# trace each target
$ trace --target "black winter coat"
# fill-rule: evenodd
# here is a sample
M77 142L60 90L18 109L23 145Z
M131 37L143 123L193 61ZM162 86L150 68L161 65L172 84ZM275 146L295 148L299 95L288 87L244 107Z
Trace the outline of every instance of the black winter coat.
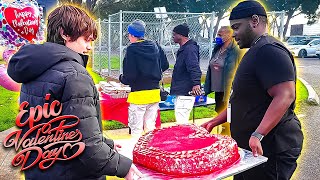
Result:
M85 68L87 60L75 52L65 46L53 43L45 43L42 45L25 45L14 55L10 61L8 68L8 73L13 80L22 84L20 96L20 102L27 101L32 108L40 104L42 107L45 102L44 98L47 93L51 94L50 101L57 100L63 104L61 115L75 115L81 120L76 128L80 130L83 136L82 140L85 144L84 152L74 159L66 161L56 161L55 164L48 169L43 171L37 165L30 169L25 171L25 175L26 179L52 180L67 179L105 180L105 175L115 175L119 177L124 177L129 171L132 161L114 151L114 144L112 140L103 137L99 102L99 95L92 79ZM37 123L45 123L49 119L42 119ZM22 118L22 122L26 120L27 115ZM36 158L31 155L31 159ZM24 132L28 129L23 129Z
M188 95L188 92L191 91L193 86L202 84L201 83L201 72L199 64L200 57L199 52L199 47L195 41L191 40L187 41L183 46L181 46L177 53L177 57L172 76L172 80L171 84L170 93L172 95Z
M141 42L133 43L128 46L127 51L125 57L123 61L123 73L119 79L122 84L130 85L132 93L133 92L137 91L146 90L159 89L159 82L162 77L162 73L169 68L169 63L165 54L162 48L156 43L149 40L144 40Z

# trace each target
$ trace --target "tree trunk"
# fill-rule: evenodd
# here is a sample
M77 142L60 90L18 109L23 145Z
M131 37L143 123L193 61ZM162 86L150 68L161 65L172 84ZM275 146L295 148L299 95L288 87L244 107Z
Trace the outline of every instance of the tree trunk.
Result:
M74 0L72 1L75 5L76 4L81 6L82 4L82 0Z
M97 0L86 0L86 5L87 9L91 12L93 12L94 9L96 5Z
M219 14L218 14L217 18L218 17L216 24L214 28L213 37L217 37L216 36L219 26L220 22L222 19L223 13Z
M293 15L294 11L295 10L289 10L289 12L287 14L287 18L286 22L284 26L283 37L284 39L286 36L286 34L288 29L289 23Z

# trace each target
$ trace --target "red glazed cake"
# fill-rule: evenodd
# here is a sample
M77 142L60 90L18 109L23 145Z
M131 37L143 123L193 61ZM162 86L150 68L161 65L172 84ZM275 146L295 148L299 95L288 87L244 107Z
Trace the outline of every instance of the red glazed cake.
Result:
M237 143L230 137L226 136L209 134L205 129L194 125L179 125L166 128L156 129L147 133L140 138L134 148L133 153L133 162L148 168L162 173L181 177L186 176L204 175L227 169L240 159Z

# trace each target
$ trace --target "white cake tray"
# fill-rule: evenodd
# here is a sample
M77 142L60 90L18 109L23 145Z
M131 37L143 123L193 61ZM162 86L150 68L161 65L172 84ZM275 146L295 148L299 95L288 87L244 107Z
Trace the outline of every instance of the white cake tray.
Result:
M174 177L148 169L139 165L136 165L139 170L144 174L144 177L139 179L149 180L151 179L153 180L176 179L180 180L211 179L223 179L240 173L259 165L266 162L269 159L263 156L254 157L251 151L239 148L240 157L240 161L234 164L234 165L227 169L223 171L201 176L197 176L180 178ZM134 146L136 142L137 141L135 141L131 139L124 139L122 140L115 140L115 143L119 144L123 147L118 152L123 155L131 159L132 159L132 154Z

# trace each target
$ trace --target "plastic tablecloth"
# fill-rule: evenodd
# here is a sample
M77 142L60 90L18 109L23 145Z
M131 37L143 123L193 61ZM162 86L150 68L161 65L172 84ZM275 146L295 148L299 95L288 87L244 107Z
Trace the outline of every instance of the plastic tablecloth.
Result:
M105 120L114 120L123 123L124 125L128 125L128 111L129 103L127 103L127 98L113 98L109 95L105 93L101 92L99 92L100 94L100 104L102 119ZM158 112L158 116L156 120L156 127L159 128L161 127L160 112L159 110Z

